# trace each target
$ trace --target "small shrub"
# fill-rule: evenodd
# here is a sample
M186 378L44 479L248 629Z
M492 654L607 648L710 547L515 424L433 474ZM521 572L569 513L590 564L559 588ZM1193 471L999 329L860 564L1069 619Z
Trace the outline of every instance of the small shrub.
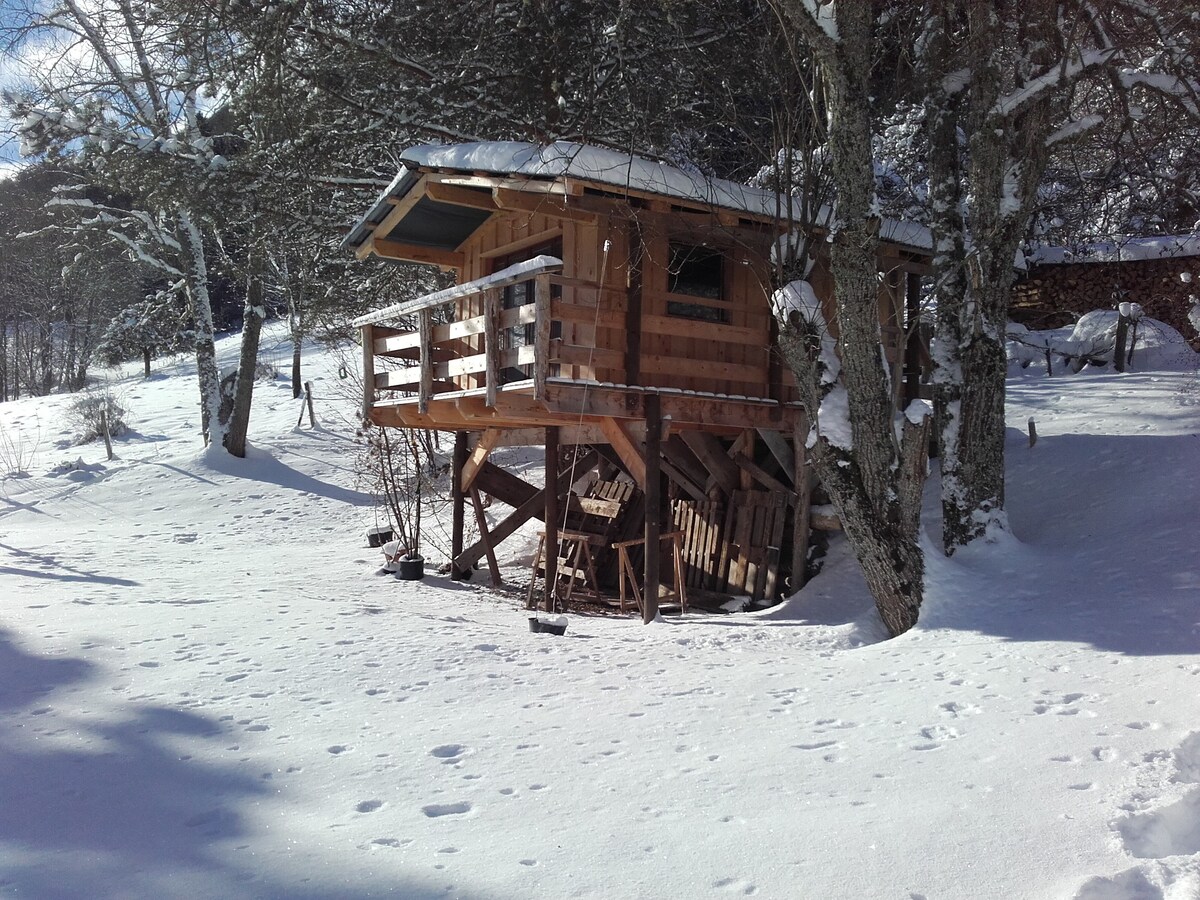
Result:
M78 430L77 443L88 443L102 436L103 431L101 419L102 413L106 416L110 435L116 437L126 433L129 429L124 417L127 411L108 390L85 393L71 403L67 410L69 424Z

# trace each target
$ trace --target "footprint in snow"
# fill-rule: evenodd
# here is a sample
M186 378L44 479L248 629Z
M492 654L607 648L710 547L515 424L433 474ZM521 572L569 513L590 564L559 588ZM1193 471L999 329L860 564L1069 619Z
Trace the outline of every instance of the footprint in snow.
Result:
M456 761L466 752L466 748L460 744L446 744L435 747L430 751L430 755L441 760L445 763L452 763Z
M376 799L360 801L355 807L357 812L362 813L368 813L376 811L384 805L382 800Z
M424 815L430 818L437 818L454 815L465 815L471 813L473 809L472 803L465 801L443 804L430 804L422 807L422 811Z

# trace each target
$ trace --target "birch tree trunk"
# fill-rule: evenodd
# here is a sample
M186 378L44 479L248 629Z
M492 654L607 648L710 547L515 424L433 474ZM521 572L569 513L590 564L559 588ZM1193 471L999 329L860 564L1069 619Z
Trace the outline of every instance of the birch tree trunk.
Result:
M220 417L221 399L220 376L215 354L215 332L209 291L206 259L200 230L186 210L177 214L180 255L187 293L192 310L195 326L195 349L203 431L209 444L216 446L224 446L224 425Z

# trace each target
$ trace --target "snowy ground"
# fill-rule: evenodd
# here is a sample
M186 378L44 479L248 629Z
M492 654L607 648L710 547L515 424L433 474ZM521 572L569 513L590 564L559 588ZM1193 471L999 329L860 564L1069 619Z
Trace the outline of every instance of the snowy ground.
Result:
M299 408L282 382L260 384L251 429L257 452L244 464L200 453L194 385L186 363L118 384L137 430L107 463L100 445L60 449L62 397L0 404L0 427L32 476L0 483L0 895L31 898L690 897L1068 898L1072 900L1196 900L1200 886L1200 394L1192 371L1047 377L1030 370L1010 382L1009 506L1015 538L931 563L929 597L917 630L882 643L867 597L842 548L804 593L772 611L642 626L630 620L572 615L565 638L529 634L518 598L434 577L415 585L375 575L379 560L361 539L374 514L351 473L352 436L331 357L312 361L321 429L293 429ZM76 457L103 469L49 474ZM1030 450L1022 430L1033 415L1041 440ZM512 573L529 548L505 546Z

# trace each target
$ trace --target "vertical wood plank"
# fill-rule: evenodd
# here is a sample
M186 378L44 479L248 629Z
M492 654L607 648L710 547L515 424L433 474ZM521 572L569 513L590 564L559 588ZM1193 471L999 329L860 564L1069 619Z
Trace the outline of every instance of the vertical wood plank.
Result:
M626 384L635 385L640 383L640 366L642 335L643 269L645 250L638 223L634 220L631 224L631 231L634 238L630 251L631 257L628 274L626 322L625 371L624 378Z
M661 475L660 462L662 422L660 396L654 392L645 396L646 439L644 464L645 468L645 498L643 620L646 625L657 618L659 605L661 510Z
M430 308L420 309L418 318L420 349L420 374L418 390L418 412L423 415L428 412L429 399L432 393L433 369L432 338L432 324Z
M373 344L374 340L374 325L368 324L361 328L363 359L363 402L362 413L363 419L369 419L375 396L375 373Z
M544 274L536 276L534 289L535 319L534 398L540 400L544 398L549 367L551 324L551 294L549 276Z
M501 292L497 288L485 291L484 305L485 328L484 332L485 354L485 404L487 408L495 408L498 388L500 383L500 341L499 318L501 302Z

